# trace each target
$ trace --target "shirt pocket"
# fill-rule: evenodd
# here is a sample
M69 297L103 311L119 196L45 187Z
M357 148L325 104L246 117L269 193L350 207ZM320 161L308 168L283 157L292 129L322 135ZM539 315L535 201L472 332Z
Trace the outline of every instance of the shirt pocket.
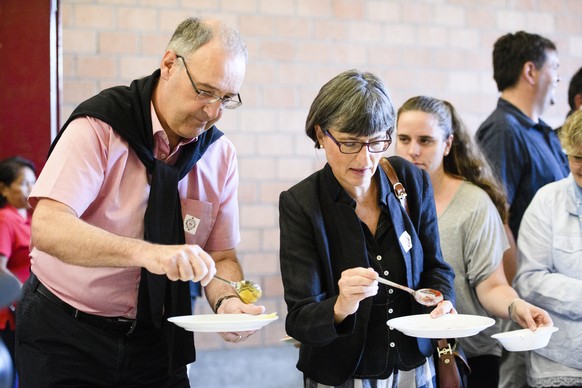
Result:
M208 239L214 223L213 210L213 204L210 202L201 201L192 199L186 199L182 198L181 202L183 223L183 227L185 235L186 244L196 244L203 248Z
M563 235L559 236L555 236L553 240L554 265L559 272L578 279L582 279L582 253L582 236L568 236Z

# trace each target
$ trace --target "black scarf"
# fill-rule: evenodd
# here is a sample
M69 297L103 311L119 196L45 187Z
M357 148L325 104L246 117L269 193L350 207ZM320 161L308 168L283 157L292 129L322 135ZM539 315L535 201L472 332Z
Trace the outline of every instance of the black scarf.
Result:
M156 70L152 75L132 82L129 87L119 86L107 89L82 103L75 109L51 146L49 155L69 123L77 117L88 116L96 118L110 125L132 148L146 168L151 178L151 188L144 220L144 239L154 243L170 245L185 243L180 198L177 188L179 182L192 168L211 144L224 134L214 126L201 134L197 140L183 146L177 162L174 167L154 158L153 152L154 146L153 132L151 120L151 97L160 75L160 70ZM163 317L191 314L191 305L189 283L178 281L170 282L165 275L156 275L142 268L138 300L138 326L142 324L163 327L169 343L170 373L195 360L194 346L192 334L166 322Z

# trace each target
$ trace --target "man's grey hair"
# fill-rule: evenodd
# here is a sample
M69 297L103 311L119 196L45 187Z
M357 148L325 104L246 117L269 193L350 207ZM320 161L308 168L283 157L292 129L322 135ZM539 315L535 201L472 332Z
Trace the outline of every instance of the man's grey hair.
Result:
M176 29L165 50L172 50L178 55L186 57L209 42L214 39L218 39L225 50L230 53L244 55L245 61L248 60L248 53L247 48L239 32L235 29L218 20L195 18L189 18L181 22Z

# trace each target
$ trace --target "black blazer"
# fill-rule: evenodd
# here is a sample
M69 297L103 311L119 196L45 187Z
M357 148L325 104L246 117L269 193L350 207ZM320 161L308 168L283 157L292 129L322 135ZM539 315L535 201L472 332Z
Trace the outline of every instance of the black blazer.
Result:
M366 251L366 245L359 220L352 206L336 201L339 184L329 184L336 180L327 164L322 170L318 171L280 195L280 261L285 297L288 309L286 328L287 333L302 343L297 367L307 376L318 382L330 385L340 385L354 374L364 347L372 302L371 297L362 301L356 313L346 318L342 324L335 326L333 318L333 308L339 292L338 283L342 271L355 267L369 267ZM432 187L427 173L399 157L389 158L408 195L409 217L390 188L386 198L395 233L394 240L399 246L406 269L407 285L412 288L430 287L441 291L445 298L454 302L454 270L443 260L439 242L438 226ZM416 342L409 342L418 345L416 349L399 349L400 353L407 354L412 359L431 355L434 349L430 340L418 338ZM412 248L406 253L397 238L406 230L412 239ZM413 314L428 313L427 309L411 300ZM383 170L379 167L375 177L387 180Z

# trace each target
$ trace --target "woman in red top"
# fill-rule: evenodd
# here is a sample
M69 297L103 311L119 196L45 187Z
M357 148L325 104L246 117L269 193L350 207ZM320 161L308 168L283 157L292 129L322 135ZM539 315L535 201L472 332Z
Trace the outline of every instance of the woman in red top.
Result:
M29 208L27 200L36 179L34 165L29 161L20 157L13 157L0 162L0 272L16 277L21 284L30 276L30 260L29 256L30 234L31 233ZM14 330L15 326L13 308L0 310L0 336L8 348L14 361Z

